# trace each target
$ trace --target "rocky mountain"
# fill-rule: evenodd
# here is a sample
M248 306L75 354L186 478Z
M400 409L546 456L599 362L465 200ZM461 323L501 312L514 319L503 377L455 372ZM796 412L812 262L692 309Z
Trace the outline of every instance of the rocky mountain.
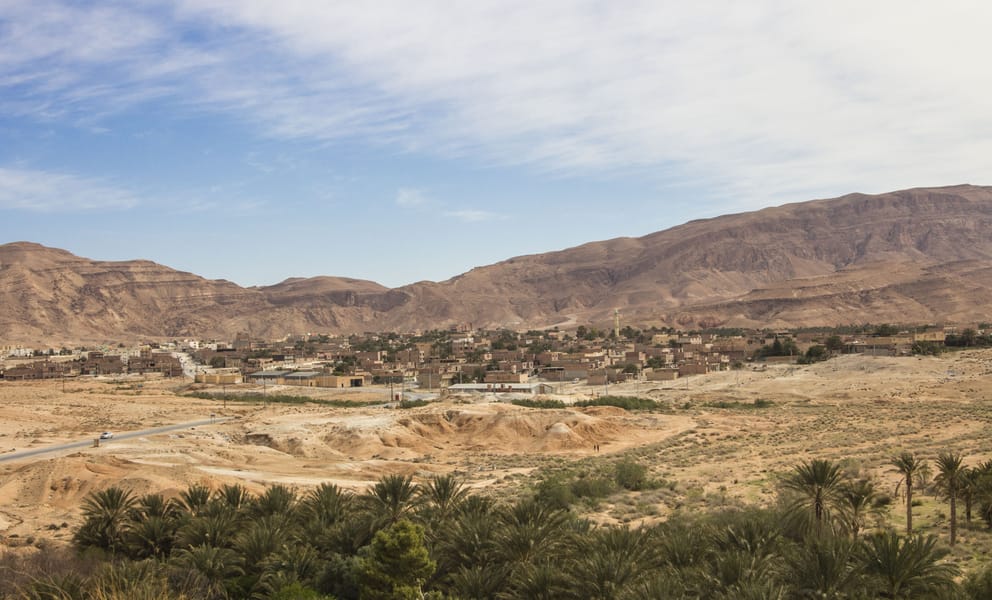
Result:
M696 221L642 237L613 239L550 253L518 257L470 271L444 282L421 282L392 290L370 281L328 277L289 280L269 287L243 288L224 280L209 280L147 261L104 262L85 259L64 251L22 241L0 247L0 342L44 342L196 337L228 339L241 330L266 339L302 332L410 331L459 324L520 329L610 322L614 309L621 310L625 324L642 325L787 327L860 323L976 322L992 318L992 187L964 186L907 190L879 195L855 194Z

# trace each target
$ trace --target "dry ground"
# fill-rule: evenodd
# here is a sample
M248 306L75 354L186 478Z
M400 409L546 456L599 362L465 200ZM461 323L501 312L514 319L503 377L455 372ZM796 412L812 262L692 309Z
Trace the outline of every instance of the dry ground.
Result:
M740 502L774 502L777 477L805 458L843 459L849 470L874 477L883 491L894 495L899 478L888 464L892 456L906 449L931 458L944 449L964 452L968 465L991 458L992 351L970 351L933 358L880 358L845 356L812 366L783 365L704 375L672 383L610 385L609 394L647 396L672 407L668 412L628 412L614 408L529 409L476 397L455 397L420 408L331 408L314 404L289 405L224 403L180 396L189 386L180 380L79 379L62 382L0 383L0 452L18 451L93 438L102 430L124 432L224 415L235 418L224 423L0 463L0 545L20 545L29 537L67 540L78 521L80 500L90 491L121 484L141 493L160 491L171 495L194 481L214 485L237 481L257 490L274 481L304 488L327 480L358 490L387 472L419 476L456 471L481 490L517 493L547 473L607 473L619 457L634 458L665 484L649 492L619 494L586 510L599 521L636 523L665 517L675 511ZM920 527L942 533L947 505L925 494L916 519ZM978 526L961 533L974 544L959 546L959 561L982 560L992 547L988 534ZM387 388L358 390L320 390L322 396L379 403L389 397ZM566 383L555 397L570 401L601 393L604 389ZM880 518L902 523L898 498ZM269 388L269 392L295 394L306 390ZM768 401L771 406L753 407L755 400Z

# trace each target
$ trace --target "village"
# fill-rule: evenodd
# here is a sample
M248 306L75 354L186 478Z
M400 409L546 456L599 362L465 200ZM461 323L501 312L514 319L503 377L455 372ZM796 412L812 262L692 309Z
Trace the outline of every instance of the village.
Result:
M605 329L583 326L569 332L556 329L542 331L474 330L467 326L405 334L384 333L344 336L321 334L290 335L279 341L258 340L243 332L228 342L188 340L127 345L50 349L0 346L0 379L11 381L62 379L82 376L157 375L170 378L183 377L204 384L235 386L242 383L327 388L354 388L385 384L401 392L409 387L442 393L505 392L537 394L552 393L565 382L601 386L632 381L668 381L718 371L741 368L746 364L811 362L838 354L864 354L878 356L933 354L947 345L970 346L985 342L986 323L971 327L932 326L903 329L888 325L791 332L727 330L683 332L671 329L620 327L618 318L613 328Z

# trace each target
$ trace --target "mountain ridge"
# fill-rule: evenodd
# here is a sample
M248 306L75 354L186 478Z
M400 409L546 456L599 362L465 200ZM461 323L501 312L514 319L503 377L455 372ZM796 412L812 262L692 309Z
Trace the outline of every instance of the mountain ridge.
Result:
M0 339L8 342L79 341L190 337L228 339L241 330L260 337L278 338L291 333L321 332L408 331L468 324L477 327L537 328L609 322L615 309L622 310L624 322L634 325L757 327L819 326L871 322L975 322L988 316L992 282L992 208L992 187L958 185L935 188L918 188L876 195L853 194L692 221L644 236L614 238L547 253L518 256L470 270L440 282L423 281L391 289L369 280L329 276L290 278L273 285L243 288L227 280L211 280L149 261L94 261L28 241L0 245Z

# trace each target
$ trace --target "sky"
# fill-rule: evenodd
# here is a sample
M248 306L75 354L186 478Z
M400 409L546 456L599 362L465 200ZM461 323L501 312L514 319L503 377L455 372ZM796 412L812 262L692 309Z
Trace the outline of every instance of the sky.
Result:
M321 275L369 279L393 287L424 280L440 281L513 256L558 250L597 240L644 235L693 220L855 192L878 193L914 187L989 183L992 166L992 4L984 1L806 1L520 0L330 2L326 0L0 0L0 242L32 241L98 260L146 259L202 276L250 286Z

